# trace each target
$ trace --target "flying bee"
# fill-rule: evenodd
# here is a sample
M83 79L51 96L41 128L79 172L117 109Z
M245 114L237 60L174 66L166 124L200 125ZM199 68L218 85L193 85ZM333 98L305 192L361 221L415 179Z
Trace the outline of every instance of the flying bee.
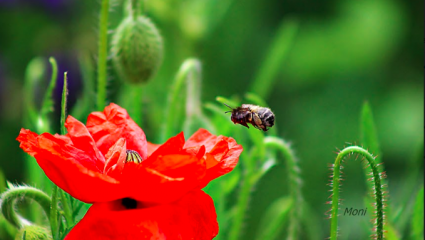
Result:
M260 130L264 131L268 131L268 127L272 127L274 124L275 117L273 112L269 108L263 107L258 106L250 104L244 104L240 107L234 108L231 107L226 104L223 104L233 110L225 112L226 113L231 112L231 119L234 124L240 124L248 128L250 128L246 123L250 123L254 127Z

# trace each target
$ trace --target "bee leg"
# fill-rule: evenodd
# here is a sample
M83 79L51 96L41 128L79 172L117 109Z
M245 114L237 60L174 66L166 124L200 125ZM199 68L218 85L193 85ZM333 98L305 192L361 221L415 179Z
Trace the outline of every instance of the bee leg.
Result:
M241 122L240 124L248 128L249 128L249 127L246 122Z
M264 127L266 127L262 124L262 120L259 118L258 114L253 114L253 120L258 129L260 129L264 131Z

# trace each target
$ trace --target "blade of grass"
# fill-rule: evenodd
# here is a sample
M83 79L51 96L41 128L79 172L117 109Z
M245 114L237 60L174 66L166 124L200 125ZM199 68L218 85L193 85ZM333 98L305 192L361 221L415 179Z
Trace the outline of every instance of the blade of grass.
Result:
M283 227L289 218L289 213L294 204L292 198L288 197L284 197L276 200L269 206L262 218L258 230L256 240L275 240L279 235Z
M376 129L370 104L366 101L363 105L361 115L361 142L366 149L371 153L382 158Z
M279 28L273 41L259 70L255 76L249 91L259 95L260 97L265 98L270 95L269 94L273 87L276 76L279 72L283 65L283 62L288 54L289 50L292 45L298 30L298 22L293 19L286 19L281 23Z

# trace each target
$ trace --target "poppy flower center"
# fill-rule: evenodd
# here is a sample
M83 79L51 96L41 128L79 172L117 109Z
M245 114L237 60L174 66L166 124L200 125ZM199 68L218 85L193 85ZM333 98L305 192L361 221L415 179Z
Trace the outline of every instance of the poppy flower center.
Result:
M126 153L126 162L133 162L139 164L144 160L142 158L137 151L131 150L127 150Z
M133 199L129 198L124 198L121 200L121 204L127 209L136 209L137 207L137 201Z

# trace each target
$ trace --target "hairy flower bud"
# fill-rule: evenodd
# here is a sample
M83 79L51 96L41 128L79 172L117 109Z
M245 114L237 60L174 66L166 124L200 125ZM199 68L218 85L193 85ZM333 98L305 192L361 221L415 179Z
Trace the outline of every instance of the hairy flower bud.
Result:
M147 18L143 16L138 16L136 20L130 16L123 20L116 30L112 39L112 57L114 64L116 70L122 79L130 83L143 83L148 81L157 71L162 61L163 51L163 44L162 39L155 25Z
M15 240L20 240L24 239L29 240L52 240L52 238L48 230L42 227L34 225L28 225L19 230L18 234L15 236Z

